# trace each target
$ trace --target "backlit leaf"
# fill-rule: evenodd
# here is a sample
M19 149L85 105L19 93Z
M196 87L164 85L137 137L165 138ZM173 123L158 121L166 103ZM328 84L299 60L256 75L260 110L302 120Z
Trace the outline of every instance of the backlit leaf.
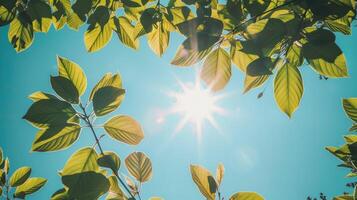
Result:
M16 0L0 0L0 26L3 26L8 24L14 19L16 12L15 8L16 2Z
M235 194L230 197L229 200L264 200L264 198L262 196L255 192L239 192Z
M16 51L20 52L26 49L32 44L34 37L33 33L33 29L30 18L26 13L22 12L21 11L18 15L10 24L8 35L8 38L11 43Z
M221 163L220 163L217 168L216 172L216 176L217 186L220 186L222 182L224 175L224 173L225 169L223 164Z
M175 56L171 62L172 65L183 66L190 66L197 63L207 56L210 52L211 52L212 48L208 48L208 49L202 51L192 50L186 49L182 44L178 49Z
M127 156L127 158L125 160L125 164L130 174L138 181L142 183L147 181L151 179L152 175L152 165L150 160L144 153L140 152L134 152Z
M221 48L217 48L209 54L205 60L200 76L213 91L217 91L223 89L229 81L231 76L231 65L230 58L228 54L225 50Z
M110 23L109 22L110 16L109 9L103 6L101 6L96 9L94 13L89 17L88 22L90 25L85 33L84 38L85 44L87 51L92 52L98 51L99 50L108 44L112 36L112 28Z
M119 187L117 178L114 176L110 176L108 179L110 183L110 186L108 194L106 198L106 200L127 200L127 199L121 188Z
M94 171L98 171L99 169L97 162L98 155L94 149L89 147L85 147L77 151L72 155L71 156L66 163L61 173L60 172L61 176L64 176L76 174L84 172ZM80 179L80 177L77 178Z
M31 173L31 168L29 167L21 167L14 172L10 178L10 186L12 187L16 187L22 185L29 177Z
M167 48L169 43L170 35L170 34L165 28L163 22L158 22L153 28L151 32L147 34L148 40L148 42L149 46L155 54L161 57Z
M351 119L355 122L357 122L357 98L351 98L347 99L343 99L343 107L345 111L345 112L348 116Z
M115 74L107 73L102 78L95 86L92 90L90 95L89 100L92 101L95 93L101 88L109 86L113 87L122 88L122 82L121 78L119 74Z
M32 151L42 152L55 151L65 149L72 145L78 138L81 130L81 128L78 124L67 123L67 124L52 126L46 129L43 129L38 132L36 136L32 145Z
M35 102L40 100L47 99L57 99L57 97L55 97L55 96L44 92L38 91L39 92L32 93L28 98Z
M142 129L139 123L129 116L126 116L122 115L120 116L116 116L111 119L104 124L104 128L109 135L113 138L119 141L123 142L127 144L135 145L139 144L144 137L144 134Z
M87 79L84 73L78 64L75 63L63 57L58 56L57 59L57 63L58 67L59 75L72 81L72 82L77 89L80 97L85 91L87 86Z
M190 169L192 177L193 180L202 194L204 196L208 199L206 200L213 200L215 199L215 195L217 188L216 182L210 172L206 169L200 166L196 165L190 165Z
M303 94L303 83L301 75L299 69L295 66L285 63L279 70L275 78L274 83L274 89L275 99L280 109L290 117L297 108L298 107Z
M44 186L47 181L46 179L42 178L30 178L26 180L25 183L24 183L16 188L14 195L17 198L24 198L25 196L36 192Z
M76 114L76 112L70 104L66 102L56 99L44 99L33 103L23 118L30 122L35 126L40 128L43 127L47 127L53 125L64 124L71 118Z
M102 116L107 114L113 111L117 108L118 108L123 98L122 98L125 93L125 90L120 88L109 86L105 87L103 87L97 90L94 95L93 98L93 105L94 113L98 116Z
M112 20L112 26L113 30L117 33L118 37L123 44L129 47L134 49L138 49L139 45L139 41L135 38L135 34L134 33L135 29L128 19L124 17L117 17L119 18L113 17Z
M304 56L315 71L320 74L325 76L334 78L339 77L347 77L348 73L345 58L342 52L338 46L334 43L327 44L321 45L316 45L308 43L303 46L303 54Z

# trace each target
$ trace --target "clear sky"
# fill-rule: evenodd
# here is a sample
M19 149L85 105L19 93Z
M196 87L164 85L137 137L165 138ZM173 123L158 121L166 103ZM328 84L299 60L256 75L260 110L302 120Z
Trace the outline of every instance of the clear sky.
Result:
M0 101L1 105L0 124L1 129L0 145L11 160L11 170L26 165L33 167L33 176L41 176L47 178L48 182L42 190L28 199L45 200L62 185L57 173L76 149L93 144L92 136L88 130L83 131L78 142L67 150L53 153L30 153L30 148L37 130L21 118L32 103L26 96L37 90L51 92L49 77L56 74L56 55L67 57L82 66L88 78L89 90L107 72L120 72L127 92L125 99L120 108L112 114L130 114L141 123L145 132L145 137L142 143L135 147L112 141L108 137L102 140L106 150L116 151L124 159L131 151L143 151L153 160L154 178L143 186L143 197L160 196L169 200L185 200L203 199L193 182L189 170L190 163L201 164L214 172L219 161L225 165L226 171L221 190L226 199L236 191L258 191L268 200L303 200L309 195L317 196L319 192L324 192L329 196L341 194L348 189L344 186L349 180L344 177L348 171L335 167L340 162L323 149L328 145L342 145L343 138L351 124L342 110L341 98L357 97L357 66L356 47L357 36L338 37L337 42L345 53L348 62L350 78L322 80L308 67L302 69L305 91L300 107L290 120L277 107L274 101L271 81L263 97L257 101L256 97L261 89L242 95L243 75L236 67L233 71L233 77L228 86L221 92L228 96L219 102L219 106L227 110L227 114L214 116L220 128L216 129L208 124L204 124L202 140L198 141L193 127L187 126L175 134L175 130L181 118L180 115L167 115L161 123L156 122L159 116L174 104L174 99L166 94L171 91L176 92L181 91L177 80L194 83L196 70L192 68L179 68L169 64L183 38L176 34L172 35L169 48L162 58L155 56L148 47L146 40L142 38L139 51L135 51L123 46L115 35L105 48L96 53L86 53L83 41L84 28L77 32L66 29L57 32L52 29L48 34L36 34L34 44L23 53L17 54L7 40L7 27L0 27ZM122 167L122 172L127 173Z

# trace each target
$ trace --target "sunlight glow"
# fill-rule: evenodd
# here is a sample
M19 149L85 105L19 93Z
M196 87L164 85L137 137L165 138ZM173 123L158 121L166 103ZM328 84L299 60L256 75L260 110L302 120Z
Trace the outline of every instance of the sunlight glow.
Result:
M179 82L181 88L180 92L171 93L171 97L175 98L175 103L172 109L172 112L181 114L183 117L179 123L176 130L177 131L181 130L187 123L192 123L195 127L197 136L200 138L202 134L203 125L206 120L213 126L218 129L218 127L214 118L214 114L218 113L223 114L224 110L216 105L217 101L223 97L221 96L215 95L208 89L203 89L198 78L194 84L186 84Z

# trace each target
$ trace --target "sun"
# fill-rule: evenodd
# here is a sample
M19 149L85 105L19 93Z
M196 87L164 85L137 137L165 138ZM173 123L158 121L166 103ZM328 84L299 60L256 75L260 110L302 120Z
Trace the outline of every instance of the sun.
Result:
M202 134L203 124L207 122L216 128L218 128L217 124L214 118L215 114L223 114L224 110L217 105L218 101L224 96L222 95L217 95L213 93L207 88L203 88L200 82L198 78L194 84L190 83L185 84L179 81L181 91L177 92L173 92L169 95L174 98L174 104L171 111L175 113L181 114L182 118L179 123L176 130L178 131L182 129L186 125L191 122L195 127L195 131L200 138Z

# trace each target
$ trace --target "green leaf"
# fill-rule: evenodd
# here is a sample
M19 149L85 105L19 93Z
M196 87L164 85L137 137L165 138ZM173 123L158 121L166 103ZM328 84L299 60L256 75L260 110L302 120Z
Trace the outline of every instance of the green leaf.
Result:
M49 99L57 99L57 97L55 96L44 92L38 91L39 92L32 93L28 98L32 100L34 102L36 102L40 100Z
M77 88L75 86L72 81L68 79L61 76L57 76L55 77L51 76L51 83L52 87L58 95L66 101L73 104L78 104L79 102L79 96Z
M68 195L68 190L64 188L63 188L59 190L58 190L52 195L50 200L70 200L70 197Z
M170 32L165 29L163 22L158 22L153 28L151 32L147 34L148 40L148 42L149 46L155 54L161 57L167 48L169 44L170 34Z
M260 56L255 53L259 51L255 46L251 45L247 45L247 43L240 41L236 41L232 46L231 51L230 55L231 54L232 61L242 72L246 72L249 64L260 57ZM248 48L248 52L247 50Z
M120 167L120 159L118 155L114 152L104 152L104 155L102 154L98 157L97 162L99 166L111 169L114 173L117 173Z
M3 26L8 24L15 18L16 12L15 8L16 4L16 0L0 0L0 26Z
M47 33L49 30L51 25L52 19L51 7L44 1L40 0L32 0L28 2L27 10L26 10L32 21L32 23L34 31Z
M52 21L54 26L56 30L58 30L62 29L67 22L67 19L71 12L72 12L71 5L71 1L69 0L57 0L52 3L53 11Z
M86 32L85 33L84 38L85 44L87 51L92 52L98 51L99 50L108 44L112 36L112 28L110 22L109 24L110 14L109 9L103 6L99 6L92 15L91 14L87 22L90 24Z
M350 98L348 99L343 99L343 107L345 112L348 116L351 119L355 122L357 122L357 98Z
M250 76L258 76L267 75L271 75L272 73L271 71L274 66L272 65L274 65L270 58L266 57L262 57L255 60L248 65L246 73Z
M355 15L355 12L351 11L349 11L344 17L334 20L325 20L325 25L331 30L335 32L340 32L346 35L350 35L351 33L351 23Z
M18 198L22 198L24 199L26 195L32 194L36 192L40 189L46 184L47 180L43 178L29 178L21 185L17 187L15 193L14 192L14 197Z
M33 28L32 26L30 17L25 13L24 12L20 12L17 17L13 20L11 21L9 29L8 36L9 41L13 46L14 49L18 52L20 52L26 49L32 44L34 36L33 35Z
M183 66L189 66L197 63L207 56L210 52L211 52L212 48L208 48L208 49L202 51L198 51L194 49L191 50L184 47L186 46L182 45L178 48L178 49L175 55L175 56L171 62L172 65Z
M106 200L127 200L127 199L121 188L119 187L117 178L114 176L110 176L109 178L108 176L109 183L110 181L110 186L108 194L106 198Z
M179 24L177 24L177 27L181 33L187 37L191 37L196 35L199 34L205 34L209 36L213 36L220 37L222 33L223 29L223 24L220 20L213 18L206 17L200 18L197 17L183 22Z
M152 175L152 165L150 160L144 153L140 152L134 152L130 154L129 154L125 160L125 164L130 174L138 181L142 183L147 181L151 179Z
M168 13L170 17L170 22L176 25L185 21L187 21L193 18L194 18L194 16L190 9L188 7L184 6L179 6L181 7L175 7L168 9Z
M95 86L92 90L90 95L89 100L92 101L95 93L100 89L104 87L110 86L113 87L122 88L122 82L121 78L119 74L115 74L107 73L102 78Z
M338 46L334 43L327 44L321 45L315 45L311 43L306 43L303 47L302 51L304 56L315 71L320 74L325 76L334 78L339 77L347 77L348 73L345 58L342 52Z
M94 1L82 0L76 0L72 7L73 12L69 15L68 20L68 26L76 30L82 25L83 25L86 20L86 17L91 10L93 6Z
M216 182L210 172L206 169L200 166L196 165L190 165L190 169L192 177L193 180L202 194L204 196L208 199L206 200L214 200L215 198L215 194L217 189L217 185Z
M52 125L60 124L64 124L71 118L76 114L76 112L70 104L66 102L56 99L44 99L33 103L23 118L30 122L35 126L40 128L43 127L48 127Z
M126 143L126 144L135 145L139 144L144 137L144 134L142 129L139 123L129 116L121 115L120 116L116 116L112 118L104 124L104 128L109 135L113 138L119 141Z
M274 89L275 99L280 109L290 117L295 111L299 105L301 99L303 94L303 83L301 75L299 70L296 66L286 63L280 68L275 78L274 83Z
M264 198L262 196L255 192L239 192L235 194L230 197L229 200L264 200Z
M112 20L112 29L117 33L118 37L123 44L129 47L134 49L138 49L139 47L139 41L135 38L135 34L134 33L135 29L134 27L126 17L113 17Z
M148 9L144 10L140 17L140 22L144 29L146 33L148 33L152 31L153 26L157 21L158 19L155 18L156 12L157 11L153 8L146 8Z
M321 45L333 43L335 42L335 34L328 30L324 29L317 29L317 30L310 32L306 34L307 40L312 44L317 45Z
M57 56L57 62L59 75L72 81L72 82L77 89L80 97L85 91L87 86L87 80L86 76L82 70L79 65L63 57Z
M333 198L333 200L354 200L354 197L350 195L341 195L343 196L338 196Z
M351 135L353 134L344 136L344 138L347 144L351 144L357 142L357 135Z
M65 186L68 187L68 193L69 199L87 200L92 199L97 199L104 194L109 190L110 184L108 180L103 174L91 171L87 171L87 172L78 173L78 174L67 175L62 177L62 181Z
M119 107L123 98L122 98L125 92L125 90L120 88L109 86L98 89L96 92L93 97L93 108L96 115L97 116L102 116L107 114L113 111Z
M244 6L252 16L255 16L260 14L265 11L268 7L270 3L270 1L257 1L247 0L243 0L243 4Z
M29 167L22 167L18 169L12 174L12 175L9 182L11 187L16 187L21 185L25 183L25 182L29 177L31 173L31 168Z
M203 67L200 75L201 77L210 88L214 91L218 91L224 88L229 81L231 77L231 63L230 58L228 54L225 50L221 48L217 48L208 55L203 65Z
M32 151L42 152L55 151L62 150L67 148L73 144L78 138L81 130L81 127L77 124L72 123L68 123L62 125L52 126L46 129L43 129L38 132L32 145Z
M62 177L62 181L68 188L68 194L71 198L78 199L96 199L100 196L107 192L109 188L109 182L106 177L102 173L98 173L99 169L97 162L98 156L96 152L93 148L86 147L74 153L69 159L60 174Z
M69 158L64 167L61 173L60 172L61 176L64 176L76 174L84 172L94 171L95 172L99 170L97 163L98 156L96 152L93 148L87 147L86 147L77 151ZM80 177L77 178L80 179Z
M6 174L4 170L0 169L0 188L5 185L6 181Z

